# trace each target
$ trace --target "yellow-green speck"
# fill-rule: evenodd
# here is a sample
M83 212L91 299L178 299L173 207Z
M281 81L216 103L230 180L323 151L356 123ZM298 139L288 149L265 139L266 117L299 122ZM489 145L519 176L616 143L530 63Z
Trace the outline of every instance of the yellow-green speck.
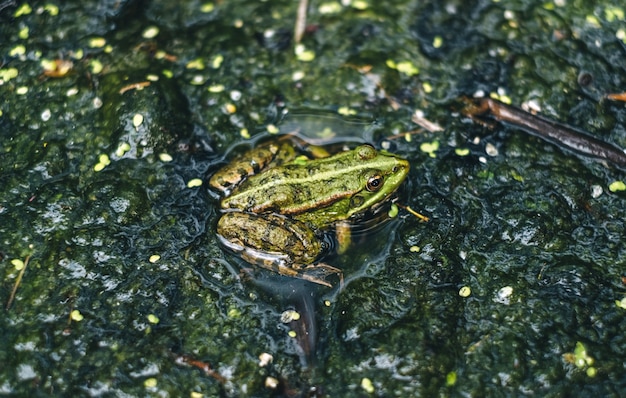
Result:
M213 11L214 9L215 8L213 3L209 2L201 5L200 11L204 13L208 13Z
M615 303L618 307L626 310L626 297L625 297L620 300L616 300ZM17 267L16 268L17 270Z
M589 24L596 28L600 28L601 26L600 22L596 16L590 14L586 16L585 21Z
M19 17L23 15L27 15L31 13L32 11L32 9L30 5L26 3L24 3L15 11L14 16L15 17Z
M14 57L23 55L26 53L26 49L24 45L19 44L12 48L9 52L9 56Z
M246 128L242 128L240 131L240 136L245 139L249 139L250 138L250 134L248 129Z
M292 321L296 321L300 319L300 313L294 310L285 310L281 315L280 319L282 323L288 323Z
M156 315L152 314L148 314L147 317L148 321L153 324L157 324L159 323L159 319Z
M470 151L468 148L456 148L455 150L455 154L458 156L463 157L469 155Z
M59 7L53 4L47 4L44 6L44 10L47 11L50 16L57 16L59 12Z
M159 261L161 257L160 255L156 254L149 256L149 262L151 263L155 263Z
M288 332L288 336L292 338L294 338L298 335L297 334L295 331L291 330Z
M215 69L219 69L222 64L224 60L224 59L223 55L219 54L218 55L214 57L211 63L212 68Z
M318 8L318 12L321 14L334 14L339 13L342 9L342 5L338 2L327 2L320 4Z
M158 155L160 160L161 161L165 163L170 162L173 160L173 157L170 155L166 153L161 153Z
M356 1L352 1L351 6L356 9L359 10L365 10L370 7L369 6L368 2L361 0L354 0Z
M436 157L435 151L436 152L439 148L439 142L437 141L433 141L431 142L425 142L420 145L420 149L421 151L426 153L431 157Z
M27 27L23 27L18 33L18 37L21 39L27 39L29 36L29 28Z
M143 123L144 119L143 115L138 113L133 116L133 120L132 122L134 127L137 128Z
M623 21L625 17L625 15L624 10L616 6L610 6L605 9L605 17L608 22L612 22L616 20Z
M398 215L399 211L399 210L398 206L394 203L390 206L389 212L388 210L388 215L390 218L394 218Z
M155 26L151 26L149 27L143 31L142 36L143 38L147 39L151 39L156 37L159 33L159 28Z
M412 245L409 249L410 252L415 253L419 252L421 250L420 247L416 245Z
M158 383L156 378L149 378L144 381L144 386L147 388L153 388L157 386L157 382Z
M273 134L277 134L279 132L279 128L273 124L268 124L266 128L268 132L268 133Z
M0 79L5 82L6 82L18 76L18 69L14 68L9 68L5 69L0 69Z
M19 271L23 269L25 265L23 261L20 259L13 259L12 261L11 259L11 264L14 266L17 271Z
M374 386L372 382L369 378L364 377L361 381L361 388L368 393L371 394L375 392L375 390Z
M433 40L433 47L435 48L439 48L442 46L443 42L443 38L440 36L435 36Z
M586 348L582 342L578 341L574 350L573 357L573 361L574 365L580 369L587 367L587 375L590 377L594 377L596 373L595 372L595 368L591 371L591 375L589 374L589 370L595 362L594 358L589 355Z
M292 80L295 81L299 81L303 79L306 75L304 71L294 71L292 75Z
M315 52L311 50L307 50L305 46L301 44L298 44L295 48L294 50L296 57L299 61L305 62L309 62L315 59Z
M226 103L223 108L224 110L227 114L231 114L235 113L237 109L235 104L230 103Z
M91 48L101 48L105 46L106 44L106 39L105 39L101 37L94 37L89 40L88 45Z
M29 90L30 89L26 86L21 86L16 89L16 94L21 95L25 95Z
M428 82L424 82L422 85L422 87L425 93L430 93L434 90L433 89L432 85Z
M489 94L490 98L498 100L506 104L510 105L512 102L511 98L507 95L503 93L493 92Z
M626 44L626 30L622 29L618 29L615 36L620 40Z
M198 58L190 61L186 64L186 68L189 69L203 70L206 67L202 58Z
M514 170L512 170L511 173L512 176L515 181L522 182L524 181L524 177L516 171Z
M79 49L72 52L70 53L71 57L77 60L82 59L84 55L84 51L83 49Z
M73 321L79 322L83 320L84 318L84 317L79 310L76 309L71 312L70 316Z
M468 286L465 286L461 287L458 294L460 295L458 296L465 298L470 296L471 294L471 288Z
M345 107L340 107L337 111L338 114L345 116L356 115L357 112L354 110L348 107L347 107L343 106Z
M110 160L108 155L106 154L103 154L99 155L99 162L108 165L110 164Z
M117 157L121 157L132 148L131 147L127 142L122 142L118 147L115 152L115 154Z
M102 170L111 163L108 155L106 154L101 154L98 159L98 163L94 166L94 171L98 172Z
M103 68L104 68L102 63L98 60L96 59L92 59L91 61L90 59L90 64L91 72L94 74L98 74L102 72Z
M214 93L219 93L224 91L225 90L225 86L221 84L215 84L208 87L208 91Z
M201 186L203 182L202 183L202 179L198 178L196 178L189 181L188 180L187 186L188 188L192 188Z
M446 386L453 386L456 384L457 378L457 373L454 371L450 371L446 376Z
M239 309L234 307L228 310L227 315L230 318L237 318L241 317L241 313Z
M615 192L622 191L626 190L626 184L622 181L613 181L609 186L609 191L611 192Z
M396 69L400 72L405 74L408 76L413 76L418 74L419 73L419 69L410 61L403 61L398 63L397 62Z

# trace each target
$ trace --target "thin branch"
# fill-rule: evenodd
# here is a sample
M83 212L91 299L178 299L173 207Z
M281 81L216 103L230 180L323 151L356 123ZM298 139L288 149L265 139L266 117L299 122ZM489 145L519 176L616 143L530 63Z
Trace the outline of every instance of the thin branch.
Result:
M29 256L27 256L24 262L24 265L20 271L20 272L16 280L8 301L6 306L6 310L9 310L15 297L16 293L17 290L20 284L24 274L30 258L30 254Z
M300 0L297 11L297 15L296 20L294 31L294 43L299 44L303 36L306 29L306 22L308 6L308 0Z

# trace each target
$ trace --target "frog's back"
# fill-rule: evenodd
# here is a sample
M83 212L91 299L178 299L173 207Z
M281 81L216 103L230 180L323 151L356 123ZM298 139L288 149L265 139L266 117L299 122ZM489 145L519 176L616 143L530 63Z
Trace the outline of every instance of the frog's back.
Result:
M355 193L362 189L362 183L356 175L351 178L338 178L336 166L330 169L330 163L324 164L319 160L311 161L305 165L292 164L274 168L257 175L249 177L232 196L222 199L222 208L238 209L250 212L274 211L283 214L297 214L328 205L339 199Z

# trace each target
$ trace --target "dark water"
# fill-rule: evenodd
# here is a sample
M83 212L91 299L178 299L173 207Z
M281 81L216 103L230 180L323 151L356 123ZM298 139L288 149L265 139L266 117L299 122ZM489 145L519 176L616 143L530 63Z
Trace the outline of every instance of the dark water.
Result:
M626 148L624 103L604 99L605 94L625 89L624 9L607 2L412 2L311 3L303 52L314 60L297 59L292 40L296 1L165 2L108 1L0 4L0 298L4 309L0 321L0 394L22 396L256 396L309 394L343 396L376 396L618 396L625 388L625 253L624 192L609 190L625 179L624 172L579 156L508 126L480 126L459 115L459 96L481 93L540 109L542 114L586 131L604 141ZM215 199L204 186L188 186L195 178L205 182L231 148L249 135L255 139L277 126L280 133L323 130L328 124L341 140L390 143L390 150L410 160L412 168L401 199L431 220L423 223L406 212L335 262L345 271L344 288L328 289L256 272L252 277L220 249L213 233L217 216ZM410 120L416 108L444 130L426 132ZM70 71L43 72L53 59L73 62ZM280 315L296 308L302 315L301 322L283 323ZM21 273L17 259L28 263L13 297L12 292ZM259 366L259 354L272 354L272 364ZM423 150L424 144L439 143L432 157ZM269 376L279 381L276 389L265 387Z

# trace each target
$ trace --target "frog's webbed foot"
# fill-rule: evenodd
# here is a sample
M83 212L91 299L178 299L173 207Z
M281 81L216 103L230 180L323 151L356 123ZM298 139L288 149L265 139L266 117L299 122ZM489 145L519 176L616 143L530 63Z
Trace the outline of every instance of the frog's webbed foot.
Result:
M338 275L340 280L340 284L343 284L343 274L340 269L324 263L317 263L309 265L288 264L283 262L274 262L272 263L258 264L262 267L273 271L281 275L297 278L332 288L332 284L325 279L332 275Z
M341 284L343 284L343 274L340 269L324 263L317 263L306 265L290 263L284 255L265 253L265 257L260 256L260 252L255 251L248 248L239 253L242 259L247 262L277 273L284 276L297 278L332 288L332 284L325 279L332 275L338 275Z
M337 275L340 281L340 285L343 285L343 274L341 270L328 264L322 263L318 263L310 265L298 269L296 265L289 268L292 272L296 272L296 277L315 283L329 287L333 285L326 280L326 278L332 275Z

